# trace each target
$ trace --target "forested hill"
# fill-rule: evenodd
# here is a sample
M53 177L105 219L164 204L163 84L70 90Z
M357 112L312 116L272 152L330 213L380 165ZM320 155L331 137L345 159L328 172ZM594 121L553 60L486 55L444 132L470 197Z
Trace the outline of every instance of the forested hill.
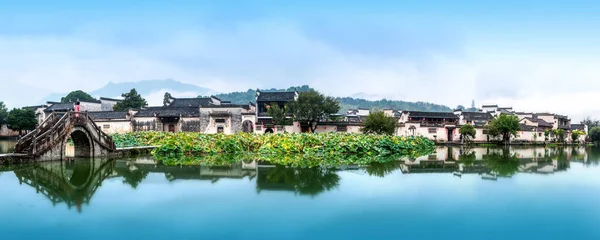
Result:
M349 109L363 108L374 109L372 108L383 109L407 110L420 111L425 111L448 112L453 111L447 106L425 102L410 102L384 99L382 100L373 101L348 97L343 97L341 98L337 98L340 102L342 107L341 111L344 112ZM249 89L247 92L234 92L215 95L221 99L231 101L232 103L243 104L250 102L255 102L256 90ZM295 88L298 92L308 91L312 88L306 85L298 87L291 87L287 89L261 89L261 91L294 91Z

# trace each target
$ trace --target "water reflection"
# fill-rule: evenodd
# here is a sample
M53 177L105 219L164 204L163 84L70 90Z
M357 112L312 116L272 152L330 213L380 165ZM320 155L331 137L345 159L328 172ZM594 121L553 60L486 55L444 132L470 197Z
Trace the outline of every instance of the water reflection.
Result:
M15 145L16 143L16 141L12 140L0 140L0 154L7 153L12 153Z
M37 193L43 195L55 205L65 203L69 208L76 207L79 212L84 204L89 204L92 197L98 188L105 179L113 176L114 161L82 159L68 162L55 162L23 166L13 171L20 183L35 188Z
M448 173L460 177L464 174L480 174L484 180L495 180L499 177L510 177L519 172L524 173L547 174L569 170L571 162L580 162L586 165L598 165L600 157L600 149L580 147L550 148L467 148L439 147L434 154L404 161L401 165L402 172L406 174L425 173Z
M254 161L241 161L222 166L168 166L157 163L152 157L117 160L84 159L67 162L54 162L14 167L0 166L0 172L12 171L21 185L29 186L44 196L55 205L64 204L79 211L88 204L105 179L121 178L123 183L134 189L138 188L151 174L163 174L165 179L170 182L185 181L209 181L214 184L223 179L247 179L255 184L257 194L273 191L284 191L295 195L313 197L338 188L341 180L340 172L352 171L382 178L394 174L425 174L430 173L447 174L460 177L466 174L478 174L482 180L497 180L504 177L511 177L517 174L549 174L569 170L572 162L578 162L586 166L599 165L600 149L584 148L515 148L511 149L487 148L444 148L440 147L433 154L413 159L365 165L340 166L336 168L295 168Z
M321 193L335 189L339 186L340 177L337 174L335 169L315 168L293 168L282 166L276 166L268 168L258 168L258 176L256 184L257 192L266 191L290 191L300 195L316 196Z

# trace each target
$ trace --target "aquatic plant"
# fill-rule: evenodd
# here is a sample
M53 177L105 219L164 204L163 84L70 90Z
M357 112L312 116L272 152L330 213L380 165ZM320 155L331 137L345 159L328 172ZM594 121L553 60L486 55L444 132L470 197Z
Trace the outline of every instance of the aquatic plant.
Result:
M260 135L245 133L231 135L217 134L207 134L188 132L173 133L161 132L135 132L131 133L114 135L113 139L118 147L148 146L158 146L152 152L155 157L162 159L165 163L188 161L181 156L202 156L203 162L215 158L224 158L228 155L244 155L247 160L261 160L288 165L314 166L348 164L365 164L376 159L393 156L396 160L402 157L416 157L434 151L434 142L422 137L407 137L338 133L306 134L270 134ZM215 162L229 162L220 160Z

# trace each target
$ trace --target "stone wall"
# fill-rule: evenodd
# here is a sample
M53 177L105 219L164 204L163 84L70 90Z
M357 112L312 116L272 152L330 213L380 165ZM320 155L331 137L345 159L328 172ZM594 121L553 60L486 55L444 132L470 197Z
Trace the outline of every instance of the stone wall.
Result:
M237 133L242 132L242 125L243 119L241 110L237 110L239 111L232 111L231 122L231 132L233 133Z
M201 109L200 112L199 128L199 132L206 132L209 126L210 122L210 111L208 111Z
M141 118L139 119L135 119L131 121L133 131L159 131L163 128L157 127L158 123L158 121L154 118Z
M181 127L180 128L182 132L200 132L201 128L201 121L197 118L182 118L181 123L180 122Z

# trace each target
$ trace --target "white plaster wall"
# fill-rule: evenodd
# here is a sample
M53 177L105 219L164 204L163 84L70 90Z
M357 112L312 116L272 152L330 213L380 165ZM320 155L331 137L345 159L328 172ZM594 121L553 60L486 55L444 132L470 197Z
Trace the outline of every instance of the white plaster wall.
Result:
M219 127L223 127L223 134L232 134L232 122L231 117L210 117L209 124L207 128L204 133L210 134L214 134L218 133L218 129ZM225 119L225 123L219 123L215 122L215 119Z
M347 128L347 132L350 133L362 133L361 128L362 130L362 126L348 126Z
M397 131L398 131L397 136L413 136L413 132L409 130L412 125L416 128L414 131L414 136L422 136L427 138L431 140L444 141L448 141L448 133L446 128L440 127L431 127L436 129L436 133L429 133L429 127L421 127L419 123L406 123L404 127L400 127ZM457 128L453 137L455 140L456 138Z
M316 129L315 130L316 133L322 133L333 132L337 132L337 126L329 125L318 125Z
M125 133L132 132L132 125L130 121L95 121L96 125L100 127L102 131L108 134Z
M543 132L523 131L518 131L517 135L519 136L512 138L512 140L535 142L544 142L545 138ZM537 135L537 139L533 137L535 136L533 135ZM541 136L538 135L542 134L541 135Z

